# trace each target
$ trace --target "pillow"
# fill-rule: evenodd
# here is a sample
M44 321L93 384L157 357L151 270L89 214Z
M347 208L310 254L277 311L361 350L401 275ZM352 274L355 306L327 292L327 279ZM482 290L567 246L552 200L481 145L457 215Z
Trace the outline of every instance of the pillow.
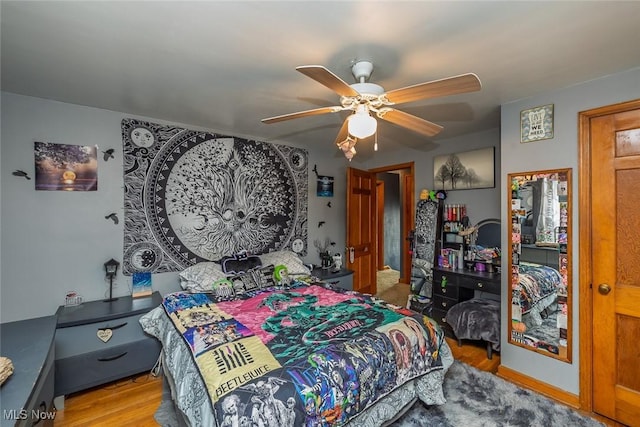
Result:
M220 260L220 264L224 273L228 276L234 274L241 274L260 267L263 265L261 259L257 256L253 255L249 255L245 250L232 256L228 256L224 257Z
M291 251L278 251L270 252L265 254L259 255L263 265L284 265L287 269L289 275L310 275L311 271L303 263L297 254Z
M272 265L260 268L244 273L233 276L229 276L227 279L232 283L236 298L245 293L262 289L268 287L276 286L277 284L273 277L274 267Z
M201 262L187 268L179 273L180 284L183 289L193 293L200 292L211 292L214 283L218 281L226 278L226 274L222 270L220 265L214 262Z

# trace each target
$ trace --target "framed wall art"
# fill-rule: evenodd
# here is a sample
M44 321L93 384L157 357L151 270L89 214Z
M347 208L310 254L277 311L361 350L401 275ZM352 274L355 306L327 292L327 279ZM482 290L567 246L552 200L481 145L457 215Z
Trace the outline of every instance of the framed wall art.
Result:
M495 187L494 170L494 147L488 147L486 148L458 153L436 156L434 159L434 186L440 190L461 190L483 188L491 188Z
M520 119L521 135L521 143L525 143L553 138L554 130L554 104L549 104L547 105L541 106L521 111Z
M97 173L97 146L85 146L38 142L34 142L35 168L35 190L56 191L97 191L98 178Z

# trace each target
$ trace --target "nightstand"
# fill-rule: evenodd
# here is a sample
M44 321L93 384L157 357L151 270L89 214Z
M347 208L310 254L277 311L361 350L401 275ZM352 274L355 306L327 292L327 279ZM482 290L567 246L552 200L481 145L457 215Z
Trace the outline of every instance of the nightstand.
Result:
M151 370L158 359L161 347L159 341L144 332L138 320L141 316L161 304L162 298L158 292L154 292L151 296L138 298L121 297L114 301L90 301L77 306L60 306L57 311L57 328L55 342L55 396L62 396L146 371ZM55 399L58 406L59 399Z
M0 407L2 411L1 426L31 426L43 420L43 425L53 425L53 418L55 414L52 405L54 394L54 338L56 330L56 316L47 316L33 319L4 323L0 325L2 356L10 358L15 369L13 374L8 377L0 389Z
M338 270L328 269L316 268L311 271L312 276L319 278L323 282L329 283L336 287L346 290L353 290L353 271L348 269L342 269Z

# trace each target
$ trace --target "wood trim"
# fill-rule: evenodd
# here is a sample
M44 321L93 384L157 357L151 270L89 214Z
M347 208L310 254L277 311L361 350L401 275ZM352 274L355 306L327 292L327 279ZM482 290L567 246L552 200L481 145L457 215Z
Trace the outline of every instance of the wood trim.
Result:
M501 365L498 368L497 376L525 388L532 390L571 407L575 409L580 409L579 396L543 382Z
M592 198L590 181L591 171L591 135L590 131L591 119L601 116L632 110L640 108L640 99L578 112L578 182L579 242L579 326L579 349L580 353L579 374L579 387L580 391L579 400L580 408L589 412L593 412L593 339L592 332L593 316L592 287L591 280L592 276L591 205Z
M385 251L384 244L385 240L384 235L384 212L385 190L385 182L377 179L376 184L377 200L376 198L377 210L377 246L378 244L377 253L377 261L376 270L379 271L383 268L384 264Z
M401 209L401 238L403 239L409 235L409 231L415 229L415 215L412 214L415 212L415 179L406 180L407 175L415 176L415 162L404 163L391 165L368 169L368 172L375 173L380 173L396 171L401 171L400 178L402 204ZM411 270L411 261L409 251L409 241L403 240L402 244L405 257L410 259L403 263L399 281L400 279L401 283L406 277L406 283L410 282ZM410 201L403 198L404 194L411 194ZM405 185L408 185L412 188L405 188ZM403 171L408 169L408 173Z
M404 169L410 169L410 173L414 176L414 162L406 162L408 163L404 163L392 165L369 169L368 171L371 172L375 173L386 172L394 171Z
M401 276L398 282L410 284L411 280L412 257L411 250L411 245L408 238L411 230L415 230L415 176L412 171L410 174L403 174L404 181L402 199L402 233L402 248L404 255Z

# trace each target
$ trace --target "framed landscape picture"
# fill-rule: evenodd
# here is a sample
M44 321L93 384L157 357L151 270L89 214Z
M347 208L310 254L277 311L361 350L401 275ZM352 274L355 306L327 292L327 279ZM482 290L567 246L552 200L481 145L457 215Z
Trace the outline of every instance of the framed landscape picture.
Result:
M438 156L434 157L434 185L437 190L461 190L483 188L491 188L495 187L494 154L494 147L489 147L481 149L457 153Z
M34 142L35 170L35 189L49 191L97 191L98 178L97 173L97 146L85 146L38 142Z

